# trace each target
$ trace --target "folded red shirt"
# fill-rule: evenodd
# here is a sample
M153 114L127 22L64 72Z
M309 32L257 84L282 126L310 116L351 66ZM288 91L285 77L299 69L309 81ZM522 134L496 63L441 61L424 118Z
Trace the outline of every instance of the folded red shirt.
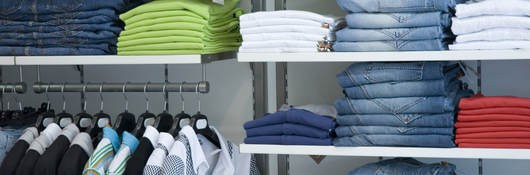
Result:
M530 116L523 115L503 114L483 114L481 115L458 115L458 121L466 122L469 121L530 121Z
M462 98L460 101L459 105L460 109L480 109L496 107L517 107L530 108L530 98L525 98L510 96L491 96L487 97L482 95L483 94L478 94L474 96L469 98Z
M466 134L475 133L494 132L498 132L513 131L517 131L530 132L530 128L526 127L475 127L473 128L457 128L455 133L458 134Z
M457 134L455 135L455 139L469 139L488 138L529 138L530 140L530 132L522 131L506 131L504 132L487 132L479 133L461 134Z
M484 144L466 143L461 143L457 145L459 146L457 147L464 148L509 148L522 149L526 149L530 148L530 144Z
M497 107L493 108L475 109L461 110L457 113L460 115L473 115L492 114L511 114L522 115L526 115L530 116L530 108L510 107Z
M456 128L463 128L482 127L530 127L530 122L524 121L474 121L472 122L456 122L455 125Z
M530 139L526 138L492 138L494 139L487 138L483 138L481 139L456 139L455 142L456 144L465 143L469 143L488 144L530 144Z

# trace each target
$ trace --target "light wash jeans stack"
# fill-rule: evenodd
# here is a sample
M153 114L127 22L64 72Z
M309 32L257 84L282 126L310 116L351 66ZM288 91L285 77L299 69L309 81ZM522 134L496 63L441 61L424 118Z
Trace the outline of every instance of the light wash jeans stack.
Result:
M332 46L335 51L349 52L364 51L424 51L447 50L448 44L452 43L454 39L454 35L450 31L452 13L456 4L455 0L336 0L340 7L349 13L345 18L349 27L336 32L337 42Z
M338 126L335 130L337 137L334 141L334 145L339 146L399 146L422 147L454 147L453 136L455 111L460 98L473 95L472 91L467 89L465 84L459 79L463 74L459 65L446 62L405 62L401 63L359 63L353 64L346 70L337 76L339 83L344 89L346 97L335 102L335 106L339 115L336 121Z
M118 15L125 10L125 5L124 0L49 0L43 1L15 0L10 0L0 3L0 55L6 56L33 55L91 55L116 54L116 47L117 37L121 31L120 23Z

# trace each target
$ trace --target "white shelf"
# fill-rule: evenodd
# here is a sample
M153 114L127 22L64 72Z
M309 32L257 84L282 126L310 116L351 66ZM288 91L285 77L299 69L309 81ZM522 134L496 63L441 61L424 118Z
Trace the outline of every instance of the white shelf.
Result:
M530 159L530 149L491 149L469 148L425 148L403 147L346 147L324 146L308 146L286 145L270 145L248 144L240 144L240 153L269 154L279 154L302 155L317 155L340 156L376 157L406 157L429 158L453 158L476 159L480 158L485 159Z
M0 65L14 65L14 57L10 56L0 56Z
M238 61L241 62L359 62L394 61L440 61L473 60L511 60L530 59L530 50L476 50L474 51L425 51L403 52L331 52L309 53L238 53Z

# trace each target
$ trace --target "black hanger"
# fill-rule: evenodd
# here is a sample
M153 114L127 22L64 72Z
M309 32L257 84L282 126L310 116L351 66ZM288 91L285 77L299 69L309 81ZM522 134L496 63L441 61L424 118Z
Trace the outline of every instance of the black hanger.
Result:
M208 120L206 116L200 113L200 101L198 88L199 86L199 82L196 87L196 95L198 103L198 112L194 115L191 118L192 127L196 133L196 134L200 134L207 138L207 139L219 148L221 148L219 139L217 135L209 126Z
M87 104L86 97L83 103L83 107L82 111L74 116L74 123L77 125L81 132L84 132L91 128L92 128L92 122L93 118L92 115L88 114L86 111L86 106ZM84 85L83 88L83 94L86 94L86 85Z
M65 85L63 84L61 88L61 90L63 102L62 112L56 115L56 121L58 125L62 128L64 128L70 124L74 122L73 115L71 114L66 112L66 99L64 95L64 91Z
M145 112L139 116L137 122L135 130L134 129L133 134L137 137L141 137L145 131L146 127L150 125L152 126L153 125L155 121L156 115L150 112L149 111L149 99L147 93L147 86L149 83L148 81L144 87L144 93L146 101L146 112Z
M105 113L104 114L103 108L104 110L104 104L102 92L103 82L100 86L100 111L93 116L94 120L92 120L92 123L91 128L87 129L87 132L93 139L94 146L98 144L102 137L102 132L103 128L107 126L111 126L111 116Z
M153 126L160 132L167 132L172 128L173 122L173 117L172 115L168 113L167 106L168 106L167 99L165 96L166 90L166 85L168 84L164 84L163 88L164 100L164 111L161 113L157 115L155 122Z
M117 133L122 134L123 131L132 132L134 129L136 125L135 115L129 112L128 111L128 99L125 92L127 82L125 83L124 84L122 90L125 101L125 111L119 114L117 117L113 128L115 129Z
M191 122L191 116L184 112L185 106L184 99L182 93L182 86L184 83L184 82L180 85L179 89L179 93L182 105L182 111L175 116L175 120L173 128L174 128L173 132L173 136L177 136L179 131L185 126L190 124Z

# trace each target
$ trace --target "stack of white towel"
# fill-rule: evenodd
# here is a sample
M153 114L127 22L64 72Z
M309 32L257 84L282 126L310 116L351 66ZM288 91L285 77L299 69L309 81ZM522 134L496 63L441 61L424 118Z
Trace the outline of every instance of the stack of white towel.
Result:
M460 4L456 6L456 17L453 19L452 30L454 34L458 35L455 44L449 46L450 50L480 50L521 49L530 49L530 0L487 0L479 2L466 4Z
M340 26L334 19L311 12L290 10L281 11L259 12L247 14L240 16L240 30L243 40L239 52L322 52L331 50L331 44L334 40L333 31L336 31ZM339 24L345 25L345 22Z

